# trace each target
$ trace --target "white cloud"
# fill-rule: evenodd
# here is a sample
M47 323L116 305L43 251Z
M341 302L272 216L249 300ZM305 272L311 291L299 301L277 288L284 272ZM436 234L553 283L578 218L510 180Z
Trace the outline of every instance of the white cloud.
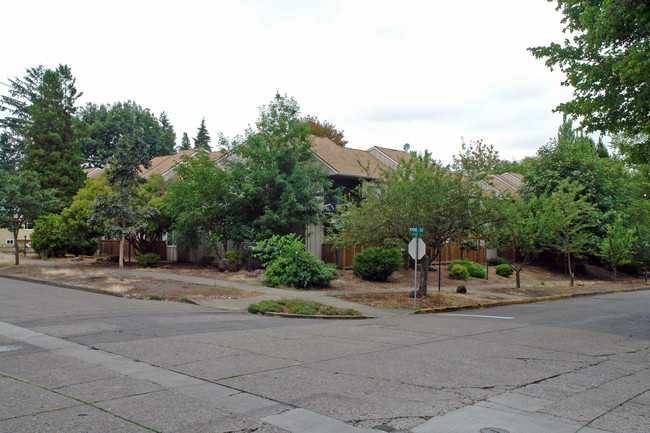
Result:
M378 1L221 0L217 1L123 1L103 2L34 0L3 5L4 35L17 35L0 46L0 79L23 75L25 68L43 64L49 68L63 62L72 68L79 89L84 91L83 102L109 103L131 99L157 113L166 111L180 138L182 131L194 136L203 116L213 138L221 131L230 136L238 134L257 119L258 107L269 102L277 90L296 98L304 112L331 121L344 131L352 147L365 148L375 145L399 148L408 141L415 150L431 149L435 157L447 161L460 149L460 137L490 141L507 159L531 155L554 134L561 119L550 110L570 96L570 91L559 86L561 79L526 51L527 47L562 40L560 15L544 0L522 0L433 2L424 0Z

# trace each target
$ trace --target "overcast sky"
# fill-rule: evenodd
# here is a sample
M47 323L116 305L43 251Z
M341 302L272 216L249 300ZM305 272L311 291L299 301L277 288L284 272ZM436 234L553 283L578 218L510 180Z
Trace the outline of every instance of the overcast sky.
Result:
M541 60L536 60L525 48L563 41L561 16L547 0L400 0L310 0L110 1L31 0L2 2L3 41L0 47L0 81L24 75L26 67L68 65L77 79L77 89L85 93L79 103L113 103L130 99L158 114L164 109L175 128L179 143L183 131L194 137L203 116L215 146L219 131L230 137L241 133L258 118L258 107L270 102L276 91L296 98L304 115L314 115L343 129L350 147L366 149L375 145L398 149L408 142L413 150L430 150L435 158L449 163L459 151L462 136L466 141L480 139L494 146L507 160L532 155L556 133L562 117L550 111L571 96L570 89L560 86L563 76L549 71Z

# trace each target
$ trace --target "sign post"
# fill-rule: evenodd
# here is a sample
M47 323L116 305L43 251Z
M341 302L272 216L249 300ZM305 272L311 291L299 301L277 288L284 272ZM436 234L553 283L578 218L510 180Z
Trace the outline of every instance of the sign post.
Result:
M415 263L414 270L415 270L414 277L414 308L418 307L417 306L417 262L423 257L425 253L426 247L424 243L420 237L423 232L423 228L410 228L409 231L413 238L409 244L408 249L410 256L414 259Z

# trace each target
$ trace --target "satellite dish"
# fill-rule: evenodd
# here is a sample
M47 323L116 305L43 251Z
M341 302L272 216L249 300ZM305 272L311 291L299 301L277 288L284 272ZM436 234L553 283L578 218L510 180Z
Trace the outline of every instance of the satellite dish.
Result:
M408 152L410 148L410 144L409 143L405 143L407 144L404 144L403 148L405 152Z

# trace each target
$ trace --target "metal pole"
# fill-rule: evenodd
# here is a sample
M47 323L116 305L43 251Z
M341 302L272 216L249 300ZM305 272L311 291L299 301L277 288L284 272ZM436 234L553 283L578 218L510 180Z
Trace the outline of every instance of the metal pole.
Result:
M441 289L441 257L442 249L440 249L439 252L439 262L438 277L439 275L438 290L440 293Z
M417 265L419 254L419 244L420 243L416 242L416 253L414 259L415 263L414 282L414 308L417 308Z

